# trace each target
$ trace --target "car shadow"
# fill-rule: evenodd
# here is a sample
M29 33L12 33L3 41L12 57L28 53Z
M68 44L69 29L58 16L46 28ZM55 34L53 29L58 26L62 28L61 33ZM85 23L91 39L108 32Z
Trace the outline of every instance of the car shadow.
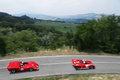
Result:
M92 69L80 69L78 70L75 66L74 68L74 64L73 67L76 71L85 70L94 70ZM96 69L95 67L94 69Z
M40 70L35 70L33 71L22 71L14 73L11 73L10 71L10 75L14 74L18 74L31 72L31 73L34 72L38 71Z

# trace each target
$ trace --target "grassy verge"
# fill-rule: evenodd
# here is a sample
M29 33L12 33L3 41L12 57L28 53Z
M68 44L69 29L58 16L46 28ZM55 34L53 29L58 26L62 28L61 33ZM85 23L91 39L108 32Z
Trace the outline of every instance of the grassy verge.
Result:
M104 53L100 52L102 53L98 52L100 53L88 52L79 52L75 49L70 49L67 47L66 47L62 49L52 50L41 50L37 52L20 52L16 54L10 54L4 57L1 57L0 55L0 60L4 59L8 59L19 58L31 57L44 56L52 56L65 55L98 55L111 56L120 56L120 54L116 55L118 54L112 54Z
M33 78L19 79L20 80L120 80L120 74L83 74L81 75L69 75L57 76L47 77Z

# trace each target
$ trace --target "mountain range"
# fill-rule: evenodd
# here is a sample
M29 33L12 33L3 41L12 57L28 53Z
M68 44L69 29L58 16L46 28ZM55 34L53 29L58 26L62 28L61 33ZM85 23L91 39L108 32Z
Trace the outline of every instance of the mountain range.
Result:
M35 18L45 20L59 21L63 21L67 23L76 23L87 22L88 20L97 19L101 17L101 14L92 13L88 13L86 14L81 14L75 15L61 16L54 16L39 14L14 14L14 16L19 16L26 15L32 18Z
M41 14L26 14L22 13L20 14L14 14L14 16L19 16L26 15L32 18L42 19L45 20L56 20L58 18L71 19L88 19L88 20L100 18L101 16L101 14L92 13L82 14L73 15L61 16L53 16Z

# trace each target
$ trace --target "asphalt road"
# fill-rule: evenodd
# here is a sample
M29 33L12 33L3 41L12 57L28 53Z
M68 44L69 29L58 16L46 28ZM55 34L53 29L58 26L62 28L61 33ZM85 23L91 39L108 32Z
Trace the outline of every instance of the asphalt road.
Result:
M56 56L40 57L34 57L28 58L12 59L4 60L0 60L0 80L9 80L25 78L35 77L48 76L70 74L88 74L105 73L120 73L120 57L104 56L93 56L85 55L87 56L83 55L70 55L68 56ZM7 67L10 61L34 61L38 63L40 68L40 70L38 71L28 72L30 71L24 72L18 72L14 74L10 74L10 73L7 69ZM73 66L72 63L71 59L86 59L91 60L96 67L96 69L90 70L82 70L76 71Z

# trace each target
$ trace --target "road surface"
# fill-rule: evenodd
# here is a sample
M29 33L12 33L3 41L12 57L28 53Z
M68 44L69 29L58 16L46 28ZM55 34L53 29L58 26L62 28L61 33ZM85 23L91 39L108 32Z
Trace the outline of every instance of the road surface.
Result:
M0 60L0 80L11 80L25 78L37 77L46 76L60 75L73 74L89 74L106 73L120 73L120 57L104 56L97 56L81 55L68 55L66 56L50 56L38 57L22 58L16 59L12 59ZM38 71L28 72L30 71L24 72L18 72L14 74L10 74L10 73L7 69L7 67L10 61L34 61L38 63L39 64L40 70ZM76 71L73 66L71 60L73 59L86 59L91 60L96 67L96 69L90 70L82 70Z

